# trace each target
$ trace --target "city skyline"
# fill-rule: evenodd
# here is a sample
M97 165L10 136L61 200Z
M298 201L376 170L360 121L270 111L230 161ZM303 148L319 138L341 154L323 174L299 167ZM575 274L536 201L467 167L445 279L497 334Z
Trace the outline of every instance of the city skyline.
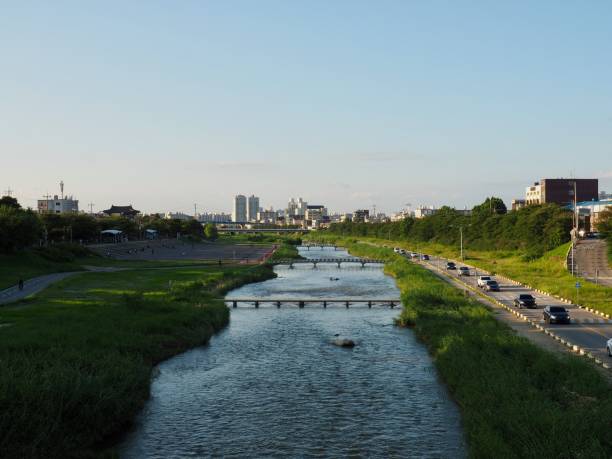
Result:
M290 196L303 196L339 211L375 206L385 213L403 208L406 203L470 208L484 196L497 195L509 203L525 185L544 177L599 177L601 189L612 190L612 71L609 21L612 5L597 1L586 6L545 1L537 3L446 5L390 2L374 5L340 2L303 5L272 2L234 4L185 2L181 8L113 2L83 5L66 3L20 2L3 8L2 37L5 72L0 73L1 116L0 149L3 153L0 183L2 191L10 187L21 202L32 207L62 179L83 204L94 203L99 210L111 204L132 204L146 212L168 210L190 212L195 202L203 208L226 211L230 198L241 189L250 190L277 209Z

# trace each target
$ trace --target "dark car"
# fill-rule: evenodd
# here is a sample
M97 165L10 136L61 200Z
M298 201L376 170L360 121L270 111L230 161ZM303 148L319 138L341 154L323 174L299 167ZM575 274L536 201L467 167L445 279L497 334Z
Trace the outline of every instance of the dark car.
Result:
M537 307L536 300L532 295L528 294L520 294L514 301L514 305L519 308L524 308L522 307L531 308L535 308Z
M425 261L430 260L430 259L429 255L425 254L422 254L421 259Z
M470 272L468 267L464 266L460 266L462 267L459 267L458 275L461 276L470 276Z
M570 317L568 311L562 306L547 306L543 312L543 317L545 322L550 323L563 323L570 324Z
M446 265L446 269L449 270L456 270L456 266L454 262L447 262Z
M486 280L484 286L483 285L484 290L489 291L494 291L496 292L500 291L499 285L497 281L493 280Z

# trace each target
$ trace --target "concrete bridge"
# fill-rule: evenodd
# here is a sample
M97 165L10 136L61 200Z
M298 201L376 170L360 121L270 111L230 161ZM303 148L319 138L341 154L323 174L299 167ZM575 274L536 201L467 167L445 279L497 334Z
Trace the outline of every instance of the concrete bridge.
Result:
M329 248L333 248L334 250L335 251L344 248L335 245L327 244L310 243L308 244L303 244L299 247L307 248L305 249L310 250L310 248L318 248L322 249Z
M226 298L222 301L226 303L231 303L233 308L237 308L238 303L246 303L257 308L262 304L272 304L279 308L283 305L296 305L300 308L304 308L307 305L322 305L323 308L327 308L328 305L339 304L344 305L347 309L351 305L355 305L359 304L366 305L370 308L374 306L386 306L393 308L397 305L401 305L401 299L397 298L393 299L355 299L323 298L284 299L266 298Z
M278 264L289 265L290 269L296 264L313 264L315 269L319 263L332 263L337 264L338 268L340 268L342 263L360 263L363 268L367 264L385 264L384 260L368 259L358 258L352 257L350 258L328 258L306 259L295 259L279 260L275 263Z

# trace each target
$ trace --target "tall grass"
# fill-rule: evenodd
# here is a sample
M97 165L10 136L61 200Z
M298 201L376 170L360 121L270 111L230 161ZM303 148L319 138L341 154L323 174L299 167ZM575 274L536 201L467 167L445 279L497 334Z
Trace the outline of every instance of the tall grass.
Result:
M267 278L274 275L267 267L245 268L189 268L171 271L155 270L83 275L67 280L45 292L36 300L0 309L0 369L0 456L8 458L59 458L112 456L112 450L104 450L109 437L124 430L142 407L148 396L152 368L156 363L192 347L206 343L212 334L227 324L230 312L223 303L215 299L222 292L243 283ZM169 288L168 278L175 279Z
M386 270L395 277L401 290L404 307L399 322L413 327L419 339L426 344L442 377L460 408L471 457L511 457L612 458L612 392L608 383L588 362L568 354L553 354L536 346L493 317L492 313L480 303L464 297L459 291L426 270L385 249L343 241L353 254L387 259Z

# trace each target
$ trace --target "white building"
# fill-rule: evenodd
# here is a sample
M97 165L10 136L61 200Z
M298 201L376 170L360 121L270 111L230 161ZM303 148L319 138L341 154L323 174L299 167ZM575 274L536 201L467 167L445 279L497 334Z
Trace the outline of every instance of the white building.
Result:
M433 215L439 210L432 206L419 206L414 212L414 216L418 219Z
M275 224L277 221L277 212L271 208L267 210L260 210L257 214L257 222L262 223L271 224Z
M197 215L198 222L207 223L226 223L232 221L232 215L225 213L206 212Z
M170 220L180 220L185 221L193 219L193 216L180 212L172 213L174 212L166 212L164 216L165 219Z
M325 206L321 205L308 205L306 210L305 219L308 220L322 220L328 216L328 210Z
M307 202L300 197L297 201L293 198L289 201L286 214L286 217L300 217L304 218L305 217L308 206Z
M259 205L259 197L252 195L248 197L246 221L253 222L257 221L257 214L260 208Z
M71 196L66 196L58 197L58 195L54 195L52 200L48 197L37 201L37 208L39 213L55 213L59 214L64 213L74 213L78 212L78 201Z
M247 222L247 198L243 195L236 195L233 202L232 221L235 222Z
M533 186L526 187L525 196L525 201L526 205L535 205L543 203L542 194L542 188L540 182L535 182Z

